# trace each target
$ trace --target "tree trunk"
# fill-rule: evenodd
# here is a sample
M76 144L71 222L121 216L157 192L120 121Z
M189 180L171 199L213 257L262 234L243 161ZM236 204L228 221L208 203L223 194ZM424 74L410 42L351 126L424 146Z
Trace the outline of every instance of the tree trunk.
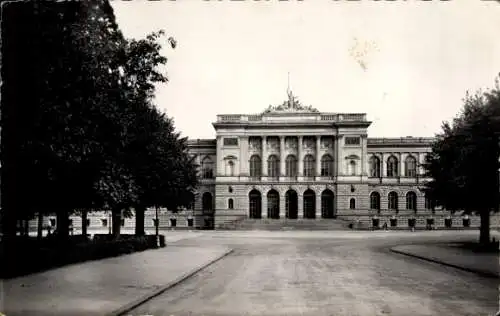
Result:
M26 219L22 222L24 222L24 236L29 237L29 232L30 228L29 225L29 221L30 220Z
M112 209L112 233L114 237L114 239L118 239L120 237L121 229L121 212L122 208L120 207L116 207Z
M145 234L144 224L145 220L145 207L141 205L139 205L135 207L135 235L140 236L144 236Z
M480 213L480 236L479 241L481 245L487 245L490 241L490 214L489 209L482 209Z
M43 237L43 222L44 216L43 218L43 213L39 211L38 214L37 231L37 238L40 239Z
M69 236L69 212L65 209L61 209L59 210L58 210L56 215L57 221L56 225L57 227L57 238L62 241L67 240L68 240Z
M87 209L83 209L82 212L82 216L81 214L82 220L82 234L86 239L87 235L87 225L88 211Z

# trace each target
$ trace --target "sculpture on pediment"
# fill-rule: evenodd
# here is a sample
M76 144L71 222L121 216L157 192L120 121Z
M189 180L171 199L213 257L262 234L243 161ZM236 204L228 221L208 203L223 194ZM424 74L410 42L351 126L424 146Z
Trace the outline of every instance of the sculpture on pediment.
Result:
M297 97L293 95L292 91L289 88L287 92L288 96L288 100L284 101L281 105L274 106L270 105L269 106L264 112L264 113L279 112L287 113L288 112L307 112L318 113L319 111L311 106L305 106L300 103Z
M249 146L250 150L254 150L257 151L261 150L261 139L256 137L253 137L249 139Z

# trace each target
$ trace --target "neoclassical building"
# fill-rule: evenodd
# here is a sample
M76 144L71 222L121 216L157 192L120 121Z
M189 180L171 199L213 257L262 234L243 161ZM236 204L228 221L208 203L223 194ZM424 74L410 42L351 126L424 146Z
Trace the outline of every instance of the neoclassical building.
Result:
M291 220L299 218L338 218L356 215L369 216L376 214L413 214L417 212L427 212L431 206L419 189L425 179L420 164L425 161L425 156L430 150L431 138L406 137L402 138L368 138L368 128L371 123L363 113L323 113L309 106L303 106L289 90L287 100L278 106L271 106L259 114L219 114L214 124L216 139L189 139L190 153L195 156L200 168L200 187L195 199L194 211L196 227L214 227L243 217L256 218L286 218Z

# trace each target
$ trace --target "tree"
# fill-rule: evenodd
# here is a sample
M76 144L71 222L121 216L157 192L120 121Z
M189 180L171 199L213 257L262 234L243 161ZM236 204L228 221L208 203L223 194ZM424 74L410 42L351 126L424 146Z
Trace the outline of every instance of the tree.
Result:
M432 151L427 157L424 167L432 180L425 184L423 191L436 202L435 203L453 211L465 209L465 213L478 212L481 218L480 237L480 243L485 244L489 242L490 211L498 211L500 192L499 182L500 132L500 89L497 78L494 88L484 92L480 91L473 95L467 93L462 111L451 123L443 123L442 132L436 136L436 140L432 146Z

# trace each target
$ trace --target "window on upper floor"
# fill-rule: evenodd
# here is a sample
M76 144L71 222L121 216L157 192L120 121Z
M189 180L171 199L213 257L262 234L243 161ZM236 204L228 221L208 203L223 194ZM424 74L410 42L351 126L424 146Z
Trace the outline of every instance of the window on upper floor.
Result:
M297 176L297 158L293 155L288 155L286 158L286 176L289 177L293 177Z
M271 155L268 159L268 176L271 177L278 177L280 172L280 163L279 158L275 155Z
M360 145L360 137L346 136L345 139L344 143L345 145L349 145L353 146L356 145Z
M321 159L321 176L328 177L334 176L333 175L333 159L330 155L326 154Z
M261 176L262 172L261 158L257 155L252 155L250 158L249 164L250 174L251 177L257 177Z
M416 177L417 173L417 164L416 159L412 156L408 156L405 161L405 176L408 177Z
M305 177L313 177L315 174L315 160L313 156L311 155L306 155L304 158L304 167L303 173Z
M238 138L236 138L232 137L234 138L224 138L223 141L224 146L238 146Z
M376 156L371 156L369 161L370 171L370 177L374 177L379 178L381 177L381 166L380 159Z
M397 177L398 175L398 159L394 156L390 156L387 160L387 177Z
M207 179L213 178L213 166L214 166L213 162L209 157L205 157L202 161L201 165L202 171L202 178Z

